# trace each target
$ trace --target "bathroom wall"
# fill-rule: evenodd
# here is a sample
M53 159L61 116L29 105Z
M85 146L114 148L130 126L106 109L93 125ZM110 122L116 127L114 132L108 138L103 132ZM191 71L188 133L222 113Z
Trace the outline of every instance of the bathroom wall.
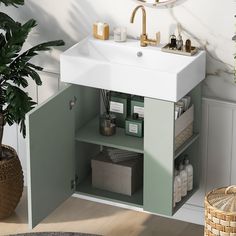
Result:
M177 21L182 25L183 29L184 39L189 38L193 40L195 44L207 50L207 72L208 76L204 85L204 96L216 97L228 100L236 101L236 87L233 83L232 77L234 44L231 39L234 32L234 17L236 6L236 2L233 0L222 1L218 0L178 0L174 7L170 8L164 7L160 9L147 9L147 15L148 33L150 37L155 35L155 31L161 31L162 37L162 43L167 42L170 34L175 31ZM129 35L136 37L140 34L141 26L141 14L138 15L134 24L130 24L129 21L132 10L137 4L132 0L121 0L117 1L99 0L71 0L63 1L49 0L27 0L25 6L11 10L13 18L18 17L21 21L30 18L35 18L38 22L38 28L31 36L29 43L33 44L39 41L44 40L61 38L65 40L67 48L80 40L91 32L92 23L97 20L106 21L111 25L111 29L117 25L122 25L127 26ZM58 72L58 58L59 54L55 51L48 59L43 62L46 69L50 71Z
M41 56L35 61L45 68L46 73L41 73L44 84L38 88L32 82L28 90L37 102L41 103L51 95L57 91L59 87L59 60L60 50L63 51L91 33L91 27L93 23L98 20L108 22L112 28L118 25L126 26L130 36L136 37L140 34L141 28L141 15L139 11L134 24L129 23L131 12L137 4L134 0L118 0L114 1L108 0L66 0L62 1L50 0L25 0L25 6L17 8L10 7L6 8L1 6L2 10L8 12L13 18L23 22L30 18L36 19L38 23L37 29L32 32L26 46L34 45L39 42L56 39L64 39L66 46ZM231 39L235 30L234 24L235 22L234 17L236 6L236 1L232 0L220 1L222 0L178 0L176 4L169 8L164 7L159 9L147 8L147 30L150 37L154 37L156 31L160 31L163 44L167 42L170 34L175 32L177 23L182 24L184 39L190 38L194 44L199 46L207 51L207 77L204 83L203 92L205 97L215 98L228 101L236 102L236 85L233 81L233 76L232 72L234 63L233 56L235 52L235 47L234 43ZM7 127L4 138L5 143L11 144L16 147L21 158L24 170L26 173L25 146L25 141L21 135L17 134L17 126L10 127L12 128ZM207 124L214 124L214 116L207 120ZM202 205L194 200L193 205ZM203 117L208 115L203 113ZM203 133L207 136L207 131Z

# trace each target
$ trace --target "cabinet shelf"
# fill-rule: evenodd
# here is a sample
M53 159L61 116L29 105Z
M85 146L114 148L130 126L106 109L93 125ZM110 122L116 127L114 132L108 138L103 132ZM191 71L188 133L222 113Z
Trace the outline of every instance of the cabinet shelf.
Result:
M197 140L198 140L200 135L198 134L200 133L194 133L192 137L190 138L179 147L175 152L175 154L174 159L175 159L180 155L189 147Z
M77 131L75 139L78 141L83 142L106 146L120 149L137 152L138 153L144 153L143 142L143 138L134 137L126 135L125 134L125 130L121 128L116 128L116 134L112 136L107 137L107 136L100 135L99 130L99 118L97 117L90 121Z
M128 205L136 207L143 207L143 190L142 188L137 191L131 196L129 196L104 190L96 188L92 186L92 179L91 175L88 177L83 181L76 187L76 193L79 194L85 195L91 197L95 197L100 199L105 200L111 201Z
M176 203L176 205L173 209L173 214L175 214L188 200L195 194L198 189L198 187L194 187L193 190L192 190L189 192L188 193L185 197L183 197L179 203Z

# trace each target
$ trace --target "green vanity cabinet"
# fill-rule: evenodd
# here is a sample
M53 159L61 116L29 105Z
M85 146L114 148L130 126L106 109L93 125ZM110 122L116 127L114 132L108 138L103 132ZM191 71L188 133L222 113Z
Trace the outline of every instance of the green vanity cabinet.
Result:
M27 147L28 211L29 227L32 228L48 215L65 200L74 193L95 199L112 202L127 208L132 207L136 209L171 216L183 205L199 186L199 171L200 167L198 150L201 109L201 85L194 88L190 94L195 105L194 136L177 150L174 149L174 103L145 97L145 111L144 138L125 136L124 129L118 128L116 136L106 137L99 135L98 119L100 108L100 100L99 89L85 87L77 85L69 85L45 102L27 114L26 120L27 126ZM144 154L144 187L131 196L127 196L93 188L91 182L91 168L90 161L93 156L100 152L101 146L108 146L133 151ZM172 207L173 195L173 173L175 159L185 152L191 155L191 160L196 170L194 174L194 190L179 204L174 208Z

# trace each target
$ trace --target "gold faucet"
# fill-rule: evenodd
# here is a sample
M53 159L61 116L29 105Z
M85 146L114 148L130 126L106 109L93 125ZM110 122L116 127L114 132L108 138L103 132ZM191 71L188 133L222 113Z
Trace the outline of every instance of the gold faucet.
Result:
M140 45L143 47L147 47L145 46L151 45L155 46L159 44L160 44L160 33L159 31L156 35L156 40L150 39L149 40L146 31L146 11L143 5L138 5L133 11L130 21L132 23L134 23L134 19L137 11L140 7L142 10L142 33L140 37Z

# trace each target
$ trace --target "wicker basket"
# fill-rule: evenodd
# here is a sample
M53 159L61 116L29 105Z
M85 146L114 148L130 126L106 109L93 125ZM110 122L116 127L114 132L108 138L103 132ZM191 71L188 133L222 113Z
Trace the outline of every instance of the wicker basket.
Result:
M8 160L6 160L0 161L0 219L6 218L7 217L11 215L14 211L17 205L18 204L23 192L23 173L20 161L15 150L12 148L8 146L2 145L4 152L4 149L10 151L12 154L12 158Z
M226 188L226 187L218 189L212 191L206 196L205 201L205 236L236 236L236 186L231 186Z

